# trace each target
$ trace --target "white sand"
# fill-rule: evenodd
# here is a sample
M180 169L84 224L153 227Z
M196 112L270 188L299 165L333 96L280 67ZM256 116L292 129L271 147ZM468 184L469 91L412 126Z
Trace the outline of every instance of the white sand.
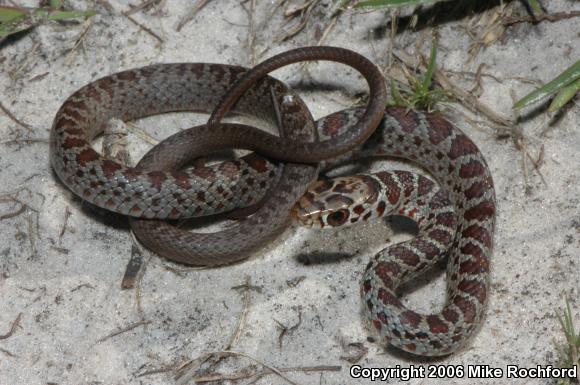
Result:
M277 367L340 365L341 372L287 373L298 384L334 384L371 383L349 378L350 363L341 358L354 354L344 346L358 341L369 351L358 363L368 368L421 365L367 340L368 331L360 314L359 279L369 257L388 240L397 241L406 236L379 223L338 231L320 232L290 228L278 242L252 258L234 266L175 274L171 269L184 269L155 256L151 257L141 284L142 316L137 310L135 290L120 290L120 282L130 254L131 241L128 229L86 209L54 176L49 167L47 142L13 144L4 141L30 138L47 140L56 109L72 92L92 80L120 70L161 62L214 62L250 65L247 47L248 16L237 1L213 1L178 33L174 28L189 9L190 1L168 0L160 13L141 12L133 16L164 39L161 44L120 15L129 1L111 1L116 11L111 16L99 5L99 13L73 57L67 56L84 26L47 24L0 49L0 103L33 128L29 132L0 112L0 192L20 191L15 196L30 207L20 215L0 221L0 334L7 333L13 320L22 312L20 325L9 339L0 340L0 384L173 384L171 372L137 377L148 370L159 369L224 347L235 329L243 307L242 295L231 287L244 283L246 275L261 291L252 291L246 320L234 349ZM498 139L492 128L475 128L459 115L454 121L476 142L486 157L494 178L499 206L489 308L484 325L466 350L430 364L464 365L484 364L504 369L509 364L531 367L558 363L554 342L563 343L563 335L553 313L564 305L563 294L569 295L578 320L580 233L580 145L578 105L572 105L544 136L547 120L543 110L519 124L533 158L544 145L544 160L541 169L545 184L527 159L527 189L521 153L510 139ZM551 23L520 24L509 29L502 42L483 50L468 64L467 52L472 42L464 33L465 20L441 25L438 65L447 70L475 72L480 64L486 63L485 71L501 80L483 76L481 101L500 114L511 116L512 93L521 98L534 87L512 78L519 76L547 82L577 60L580 50L580 18ZM316 82L331 82L331 92L310 84L294 66L275 73L276 77L295 83L305 79L304 97L317 118L355 102L355 91L364 90L364 83L349 69L338 66L309 65L308 70ZM369 33L386 25L388 12L343 14L325 43L354 49L384 67L389 37ZM281 22L280 9L266 26L261 25L275 2L257 2L257 52L270 47L263 57L315 41L315 29L325 29L325 23L310 24L304 32L272 49ZM409 298L410 306L423 311L436 310L444 296L444 274L439 274L433 283L421 283ZM175 114L138 122L158 139L193 123L189 115ZM314 251L351 253L355 256L322 263L303 264L295 255ZM430 40L428 30L398 35L395 43L412 55L416 38ZM229 373L255 363L245 358L229 358L217 369ZM555 0L547 3L550 13L578 9L576 1ZM99 343L99 339L141 320L150 322ZM297 323L301 313L302 324L283 337L280 349L278 321L289 327ZM18 209L18 205L0 200L0 216ZM461 379L456 384L500 383L506 380ZM553 380L510 380L510 384L547 384ZM258 383L281 384L285 381L272 375ZM148 147L137 139L134 160ZM64 235L60 237L67 209L70 213ZM325 9L319 7L312 17L320 19ZM294 288L286 282L304 277ZM415 379L411 384L427 384L431 380ZM474 84L470 81L460 84L467 90ZM427 53L430 43L424 42L422 52ZM83 10L84 1L71 4Z

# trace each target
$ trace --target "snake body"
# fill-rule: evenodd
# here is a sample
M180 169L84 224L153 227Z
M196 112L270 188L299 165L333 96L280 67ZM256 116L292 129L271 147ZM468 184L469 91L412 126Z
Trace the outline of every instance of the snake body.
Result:
M495 192L491 173L482 154L472 140L446 120L435 114L426 114L398 109L390 109L385 116L383 134L367 141L368 149L375 143L387 153L414 161L426 168L437 180L448 194L454 206L457 224L452 244L448 251L446 304L441 312L425 316L405 308L396 294L396 288L433 263L432 250L439 248L446 235L430 231L425 237L386 249L375 256L369 264L363 277L362 290L369 316L373 324L384 340L409 352L422 355L442 355L449 354L465 344L466 340L481 324L488 297L490 262L492 254L496 206Z
M418 241L396 245L374 256L363 277L362 292L372 323L386 341L412 353L424 355L448 354L464 344L481 320L487 296L495 207L493 185L487 165L477 147L460 131L438 116L388 108L383 119L386 93L382 77L374 65L350 51L329 47L293 50L277 56L248 72L240 67L198 63L157 65L126 71L100 79L80 89L66 101L56 115L50 139L51 162L57 174L69 188L84 199L98 206L138 218L179 218L209 215L261 203L261 207L234 230L185 239L174 227L158 221L133 221L134 229L145 228L139 239L155 250L183 263L222 264L245 258L248 252L266 242L285 227L291 207L317 175L317 167L311 163L341 155L347 151L356 156L392 155L412 160L427 168L442 186L454 208L457 219L456 233L450 240L448 230L436 231L429 226L449 227L451 222L439 223L428 213ZM318 143L312 118L303 103L281 83L264 75L271 70L293 62L319 59L336 61L353 66L365 76L371 89L371 97L367 108L339 112L318 121ZM214 112L207 125L184 131L167 140L144 158L135 169L101 157L89 144L112 117L129 120L170 111L193 111ZM405 309L395 293L396 287L433 263L445 248L446 242L451 244L449 253L447 303L442 313L425 316ZM217 166L179 170L190 158L204 154L208 149L245 148L288 163L274 164L256 155ZM253 115L275 126L281 116L283 139L248 126L218 123L231 108L234 113ZM209 254L201 257L163 253L165 245L177 244L188 251L188 241ZM435 187L420 190L415 198L433 200ZM379 122L381 127L364 143Z
M211 112L229 88L246 70L241 67L198 63L155 65L122 72L108 76L86 85L68 98L57 113L51 133L50 144L50 157L53 168L62 181L74 192L88 202L111 211L135 217L169 219L174 219L213 214L230 210L254 201L254 192L246 182L250 177L263 178L259 182L269 179L272 175L264 175L260 162L250 162L247 169L250 174L241 179L235 167L228 163L220 168L196 168L174 171L140 169L128 167L103 157L90 146L93 138L102 132L109 119L114 117L124 120L131 120L171 111L200 111ZM283 84L269 77L256 85L238 104L235 113L250 114L270 124L276 124L269 90L273 88L278 96L289 92ZM200 191L206 192L208 199L201 199ZM199 135L197 145L202 145L203 136ZM209 133L221 133L208 127Z
M364 142L380 122L386 100L386 91L381 72L367 59L351 51L334 47L310 47L297 49L272 57L249 71L239 67L199 63L157 65L126 71L102 78L82 88L67 99L56 116L51 133L51 162L56 172L68 187L87 201L103 208L138 218L174 219L212 215L255 204L263 196L257 196L255 186L271 176L259 171L262 161L254 162L250 178L230 169L217 175L210 168L181 171L179 166L209 151L225 148L245 148L279 160L301 163L286 164L278 183L255 215L239 224L236 230L207 234L191 234L159 221L131 221L137 236L145 245L162 255L184 263L214 265L230 263L247 257L248 252L264 245L289 224L288 214L293 204L316 177L316 167L310 163L343 153ZM312 117L304 104L281 83L265 75L271 71L285 65L306 60L328 60L348 65L359 71L367 80L371 97L365 111L350 129L337 136L314 144L315 132ZM192 111L213 112L207 125L182 132L157 146L134 169L104 158L91 148L90 142L111 118L131 120L170 111ZM227 112L252 115L274 125L278 123L278 108L282 110L284 138L247 126L218 124Z
M334 47L310 47L288 51L267 60L248 71L232 85L219 105L215 107L207 125L186 131L168 139L172 144L155 146L137 166L158 169L179 168L180 164L173 164L165 159L172 159L179 144L184 149L181 153L191 159L200 155L191 149L199 145L199 130L215 130L215 126L245 92L269 72L286 65L308 60L328 60L348 65L359 71L365 78L369 87L370 97L367 107L354 119L347 130L338 130L337 135L325 137L323 141L294 141L292 136L282 138L257 130L244 134L235 134L238 142L227 145L255 150L261 154L283 161L301 162L301 164L287 164L278 185L268 192L268 197L255 214L241 221L236 228L211 234L185 231L162 221L131 221L134 233L146 246L159 254L180 262L199 265L220 265L247 258L248 252L264 245L290 223L288 215L292 206L312 181L316 180L317 170L305 164L337 156L355 148L366 140L381 121L386 100L386 91L381 73L374 64L354 52ZM302 104L296 104L299 98L287 92L277 103L282 123L280 129L293 135L307 122L313 124L309 127L314 130L314 123L310 114L303 114ZM265 189L261 189L260 197L265 196ZM229 131L225 137L235 135ZM150 158L158 161L149 162Z
M333 183L314 184L293 209L296 217L305 225L338 226L349 222L343 210L348 210L348 217L352 219L391 214L407 216L418 222L419 235L409 241L387 247L372 258L362 278L361 292L368 317L383 341L413 354L428 356L439 356L451 353L462 347L481 323L486 306L489 288L489 271L492 252L496 205L494 187L490 171L480 150L464 133L437 114L416 112L394 107L386 109L382 123L362 147L333 162L338 164L346 159L382 156L405 158L427 169L437 180L452 205L455 218L450 215L450 208L426 181L395 172L381 176L378 182L371 184L360 182L347 188L341 187L337 190ZM406 308L397 295L397 288L444 257L448 257L446 306L439 313L424 315ZM336 128L344 129L362 112L356 108L333 114L318 124L321 137L335 135ZM372 205L359 203L367 196L371 197ZM334 201L334 205L328 202L331 197ZM332 217L342 210L343 214Z

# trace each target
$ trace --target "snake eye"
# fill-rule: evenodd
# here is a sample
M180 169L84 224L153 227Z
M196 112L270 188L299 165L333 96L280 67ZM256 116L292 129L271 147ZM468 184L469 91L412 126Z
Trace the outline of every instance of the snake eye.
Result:
M349 216L349 211L346 209L341 209L329 215L328 214L327 220L328 224L332 226L339 226L345 223Z

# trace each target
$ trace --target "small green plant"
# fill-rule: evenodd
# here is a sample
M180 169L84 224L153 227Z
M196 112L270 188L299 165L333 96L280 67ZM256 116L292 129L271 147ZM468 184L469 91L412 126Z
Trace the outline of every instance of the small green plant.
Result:
M532 12L535 16L540 15L543 13L542 9L538 1L536 0L529 0L527 1L530 6Z
M18 7L0 6L0 39L5 37L34 27L47 21L56 20L66 20L83 17L87 17L95 15L96 11L65 11L57 9L62 6L61 0L52 0L49 7L31 8Z
M574 326L572 312L568 298L565 299L566 307L562 315L556 312L556 315L566 338L566 343L564 346L558 345L556 346L561 358L560 366L564 368L571 368L575 365L580 368L580 330L576 331ZM573 381L578 384L578 378L574 379L565 378L559 381L557 385L569 385Z
M548 109L551 112L557 111L573 98L580 90L580 59L554 79L548 83L527 95L515 103L513 108L517 110L527 106L552 95L556 94Z
M436 39L433 39L429 60L425 74L419 77L408 76L409 85L403 84L396 85L394 80L391 80L391 85L392 101L390 105L406 107L412 109L423 109L432 110L435 104L448 101L447 95L447 91L440 89L433 89L432 86L433 75L436 69L436 58L438 46Z

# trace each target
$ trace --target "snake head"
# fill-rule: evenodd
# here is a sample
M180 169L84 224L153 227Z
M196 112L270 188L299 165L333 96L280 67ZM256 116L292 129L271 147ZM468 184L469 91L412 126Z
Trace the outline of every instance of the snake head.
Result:
M329 180L318 181L309 186L307 191L292 208L292 215L302 226L322 228L327 227L334 227L356 223L360 220L365 221L378 215L375 215L379 186L375 180L365 175L356 175L358 176L340 177Z

